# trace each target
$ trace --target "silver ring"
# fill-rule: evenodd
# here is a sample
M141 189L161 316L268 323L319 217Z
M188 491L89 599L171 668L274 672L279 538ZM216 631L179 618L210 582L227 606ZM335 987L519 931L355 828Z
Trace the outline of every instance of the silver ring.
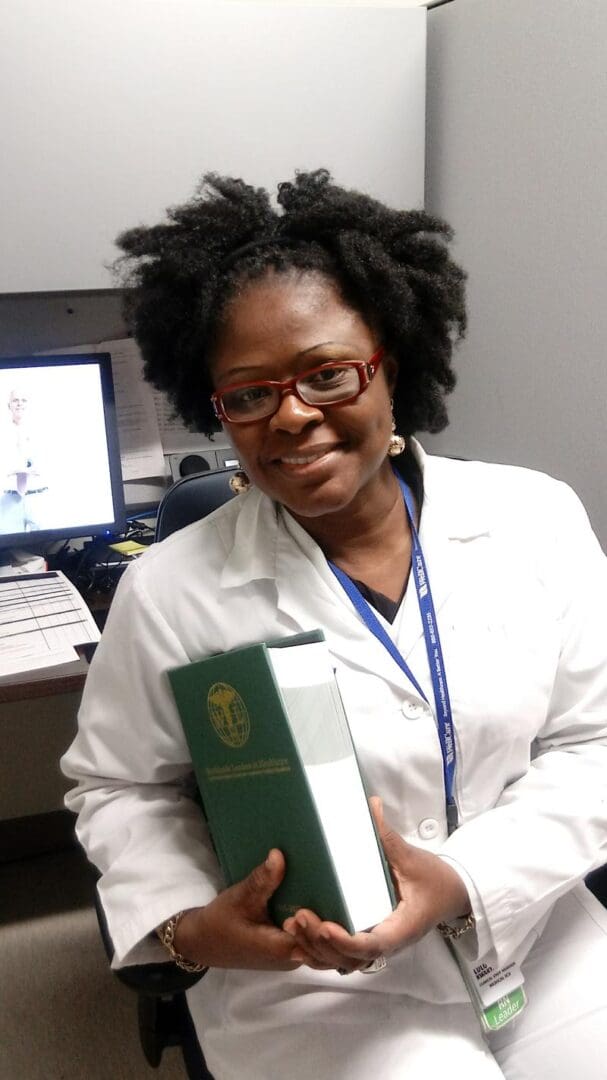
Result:
M382 954L359 970L363 974L370 974L382 971L387 967L387 958Z

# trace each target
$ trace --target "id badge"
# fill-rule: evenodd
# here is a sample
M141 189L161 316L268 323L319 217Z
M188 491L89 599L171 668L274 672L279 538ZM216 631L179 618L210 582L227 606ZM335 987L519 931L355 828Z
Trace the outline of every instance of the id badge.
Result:
M482 960L473 963L459 952L454 942L447 942L457 962L484 1032L489 1033L498 1031L520 1015L528 1002L523 985L524 977L519 966L513 960L499 969Z

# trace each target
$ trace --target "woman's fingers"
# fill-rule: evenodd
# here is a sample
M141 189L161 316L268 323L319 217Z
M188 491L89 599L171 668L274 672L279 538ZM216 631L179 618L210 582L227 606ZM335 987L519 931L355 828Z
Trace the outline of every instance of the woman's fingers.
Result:
M341 965L343 958L342 954L331 946L330 938L323 929L324 924L311 912L302 910L293 918L283 924L283 928L293 936L296 948L311 957L315 965L335 968ZM296 950L295 956L299 955Z
M255 867L246 878L231 887L231 900L236 903L245 911L249 912L252 919L262 921L267 921L267 903L280 884L285 874L285 860L283 854L277 849L271 849L264 862Z
M382 950L371 934L363 934L351 935L337 924L320 921L314 913L302 910L284 922L283 929L293 936L295 944L294 959L304 952L314 959L315 965L334 968L344 968L350 971L357 970L378 956Z
M285 861L280 851L272 849L263 863L259 864L245 879L223 891L206 906L187 911L180 920L175 937L175 947L185 956L206 966L226 968L269 970L292 970L302 962L292 959L293 938L273 924L268 916L267 903L284 877Z
M385 920L369 931L350 935L341 927L336 924L324 924L331 939L331 946L346 956L354 958L363 958L368 962L383 954L388 955L408 944L412 944L416 939L406 912L405 905L401 902L392 914Z

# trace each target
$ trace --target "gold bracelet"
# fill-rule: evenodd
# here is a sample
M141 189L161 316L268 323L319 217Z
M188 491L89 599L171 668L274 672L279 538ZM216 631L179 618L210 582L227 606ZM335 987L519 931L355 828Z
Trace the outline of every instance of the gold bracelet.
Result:
M459 927L454 927L444 922L438 923L437 929L444 938L451 940L457 939L467 932L475 927L475 917L471 911L465 918L464 922Z
M180 911L162 924L162 925L156 928L156 933L159 939L168 952L173 962L180 968L189 973L200 973L206 971L207 967L196 962L187 959L175 949L174 942L174 938L177 927L185 912Z

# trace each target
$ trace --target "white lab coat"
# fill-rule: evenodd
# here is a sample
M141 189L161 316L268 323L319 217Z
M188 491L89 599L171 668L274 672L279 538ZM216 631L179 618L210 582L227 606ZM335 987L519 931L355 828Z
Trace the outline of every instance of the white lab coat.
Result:
M209 902L223 883L198 807L190 798L190 758L167 682L166 669L228 649L317 627L324 628L369 790L383 797L385 817L406 839L449 858L469 884L478 925L467 950L502 963L531 949L556 902L607 856L607 799L607 564L578 499L566 485L525 469L429 457L415 444L424 475L424 502L420 531L438 620L456 731L459 829L447 838L440 748L432 712L360 620L326 564L320 549L292 518L255 489L153 548L130 568L119 587L85 687L78 736L63 760L64 771L79 782L66 801L79 814L78 833L91 859L103 872L100 889L119 965L161 959L161 947L149 932L176 911ZM190 993L191 1008L216 1080L250 1077L385 1077L428 1075L446 1045L451 1077L501 1076L478 1034L460 975L438 933L395 955L382 975L348 977L302 969L294 973L212 971ZM409 587L391 631L428 698L433 699L416 595ZM437 1038L442 1023L449 1040Z

